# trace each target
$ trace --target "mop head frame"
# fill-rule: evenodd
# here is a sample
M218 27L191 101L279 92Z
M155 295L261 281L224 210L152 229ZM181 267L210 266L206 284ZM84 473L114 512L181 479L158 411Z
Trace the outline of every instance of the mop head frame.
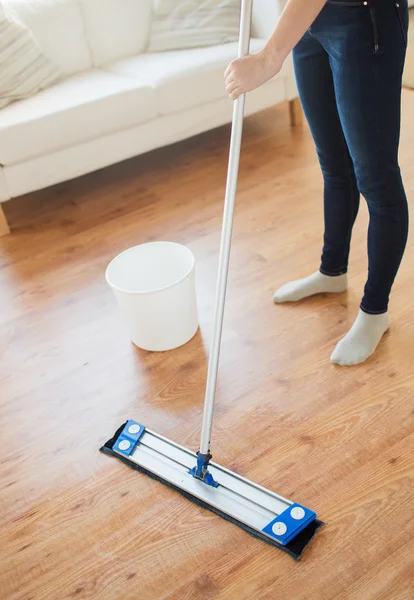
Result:
M298 561L306 547L323 524L311 510L274 493L213 462L209 462L208 469L216 485L208 484L194 477L194 466L197 461L197 454L149 430L142 424L128 419L100 449L104 453L116 457L130 467L170 487L192 502L218 515L239 527L251 535L287 553Z

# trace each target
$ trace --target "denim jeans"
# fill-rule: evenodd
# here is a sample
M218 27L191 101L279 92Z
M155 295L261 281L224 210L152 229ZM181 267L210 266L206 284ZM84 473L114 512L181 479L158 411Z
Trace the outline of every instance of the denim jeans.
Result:
M352 228L358 212L360 193L365 197L369 209L368 250L369 268L361 308L369 314L379 314L387 311L390 292L405 249L408 231L408 207L398 163L398 151L400 131L401 85L407 42L408 18L407 0L370 0L364 2L330 0L293 51L295 71L300 98L315 143L324 180L324 209L325 229L321 273L334 276L347 272Z

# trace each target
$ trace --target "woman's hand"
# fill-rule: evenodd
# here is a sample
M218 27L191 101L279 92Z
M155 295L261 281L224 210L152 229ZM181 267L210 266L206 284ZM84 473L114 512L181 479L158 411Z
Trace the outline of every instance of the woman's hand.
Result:
M246 93L260 86L270 79L279 72L285 59L309 28L328 0L288 0L274 31L264 47L260 52L237 59L230 63L225 72L226 90L230 97L234 100L242 94Z
M284 62L282 58L274 54L271 57L265 49L255 54L249 55L233 60L228 66L224 74L226 91L234 101L241 95L253 90L262 85L278 73L281 69Z

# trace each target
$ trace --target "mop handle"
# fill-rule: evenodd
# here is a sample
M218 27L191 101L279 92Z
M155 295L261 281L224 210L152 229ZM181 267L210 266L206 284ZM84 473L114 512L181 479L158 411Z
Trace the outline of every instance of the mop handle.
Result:
M214 408L223 322L229 263L238 173L244 113L245 96L244 94L234 101L228 167L221 241L218 270L217 287L215 305L213 330L207 377L204 410L200 446L200 454L208 456L210 449L210 441ZM238 58L247 55L249 50L253 0L242 0L241 7L240 29L238 51Z

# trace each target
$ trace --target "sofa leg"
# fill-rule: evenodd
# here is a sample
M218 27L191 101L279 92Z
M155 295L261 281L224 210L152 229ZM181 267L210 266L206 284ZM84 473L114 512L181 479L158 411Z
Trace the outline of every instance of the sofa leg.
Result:
M303 110L299 98L296 98L290 101L289 100L290 123L292 127L298 126L302 124L303 120Z
M10 233L10 231L6 216L3 209L1 202L0 204L0 236L2 236Z

